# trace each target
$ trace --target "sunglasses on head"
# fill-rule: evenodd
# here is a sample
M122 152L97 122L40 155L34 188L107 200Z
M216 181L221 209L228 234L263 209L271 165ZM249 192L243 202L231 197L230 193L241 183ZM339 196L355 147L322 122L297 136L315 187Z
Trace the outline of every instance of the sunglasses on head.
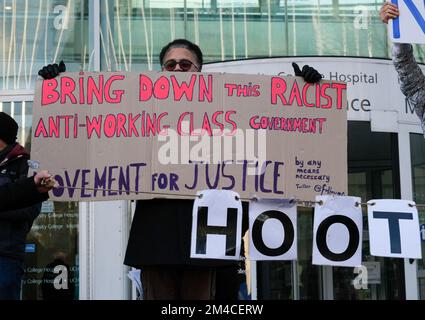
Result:
M178 60L172 59L169 60L167 60L163 65L163 66L166 71L174 71L175 67L176 69L177 64L179 65L181 70L184 71L188 71L191 69L192 65L198 70L200 68L189 60L185 59Z

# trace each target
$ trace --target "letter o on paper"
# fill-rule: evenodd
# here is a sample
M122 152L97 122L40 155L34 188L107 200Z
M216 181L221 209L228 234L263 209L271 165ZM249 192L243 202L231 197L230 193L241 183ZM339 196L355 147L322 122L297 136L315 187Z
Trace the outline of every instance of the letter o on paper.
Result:
M335 215L327 218L322 221L317 230L316 239L317 247L321 254L326 258L333 261L343 261L347 260L353 256L357 250L359 243L360 236L359 235L359 231L354 221L347 216L339 215ZM336 223L340 223L346 226L348 230L349 234L349 243L346 250L341 253L335 253L330 250L327 244L326 240L327 232L331 225Z
M262 213L258 216L253 224L252 231L252 240L254 244L258 251L265 255L270 256L278 256L282 255L288 251L291 247L293 243L294 239L294 228L292 223L289 217L285 214L279 211L271 210ZM281 246L277 248L270 248L266 246L263 240L262 233L262 229L265 221L272 218L278 220L282 223L285 232L284 236L284 240Z

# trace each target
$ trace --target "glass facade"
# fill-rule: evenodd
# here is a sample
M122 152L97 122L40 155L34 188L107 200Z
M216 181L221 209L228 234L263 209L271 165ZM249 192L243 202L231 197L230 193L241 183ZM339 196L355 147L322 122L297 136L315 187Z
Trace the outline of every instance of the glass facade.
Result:
M4 90L25 89L33 88L38 70L45 65L56 61L65 60L71 69L78 70L88 68L89 60L87 17L87 1L71 1L43 0L38 1L18 0L1 0L0 5L0 26L1 30L0 51L0 89Z
M313 208L298 207L298 249L298 258L296 262L288 261L278 261L274 262L266 261L257 263L258 283L258 299L309 300L319 300L323 298L322 289L322 267L312 264L313 223Z
M27 300L69 300L78 299L78 225L78 203L54 202L48 201L43 204L41 213L34 223L30 232L27 237L25 264L25 273L23 281L22 299ZM56 290L54 286L54 278L61 279L63 275L67 280L66 287L60 290ZM57 265L65 266L67 270L54 270Z
M348 129L348 150L349 190L348 194L360 196L362 201L366 202L372 199L400 199L400 183L397 152L398 148L396 135L391 133L372 132L368 122L349 122ZM351 283L356 276L352 268L338 267L333 267L334 299L339 300L377 300L405 299L404 267L402 259L397 259L377 257L370 255L367 216L367 207L363 206L363 247L362 264L370 268L374 267L376 272L369 271L372 277L368 279L368 289L356 290Z
M159 70L157 57L163 45L176 38L186 38L198 44L203 51L206 63L211 62L268 57L291 56L344 56L389 58L389 48L385 27L377 16L382 1L370 0L353 1L349 0L190 0L173 1L157 0L94 1L80 0L73 1L61 0L0 0L1 49L0 54L0 88L4 90L33 89L38 69L47 64L64 60L69 71L112 71ZM416 56L419 61L424 61L425 52L417 45ZM100 68L95 62L100 60Z
M22 99L20 95L23 89L32 94L38 70L45 65L63 60L69 71L126 71L159 70L158 55L163 45L177 38L186 38L200 45L206 63L239 59L290 56L346 56L390 59L390 47L385 26L379 21L378 12L383 0L148 0L37 0L0 0L0 110L11 114L20 125L19 141L29 149L31 141L32 107L31 99ZM55 203L48 206L36 221L28 239L28 244L36 244L36 252L28 252L23 297L27 299L43 299L40 283L47 265L57 257L63 258L74 274L71 278L76 286L72 297L78 298L78 203ZM349 154L349 192L363 198L400 198L396 134L372 134L365 123L351 125L349 150L362 150L363 158L356 159L357 154ZM321 267L311 265L312 209L299 208L299 248L304 247L297 262L259 263L258 268L258 297L274 299L325 299L323 285L325 270ZM370 257L366 246L363 258L373 266L380 265L381 277L367 291L355 292L348 288L354 273L346 268L332 268L334 299L401 299L405 297L402 259L381 259ZM411 134L412 170L415 202L425 203L423 178L424 174L425 146L421 135ZM421 299L425 299L425 282L424 259L417 264ZM415 56L420 63L425 61L424 46L415 46ZM425 211L420 207L420 222L425 223ZM367 145L356 146L355 141L370 141Z
M203 51L206 63L211 62L266 57L310 55L362 56L388 58L388 50L385 28L376 15L381 4L377 1L290 1L277 0L241 1L234 0L228 1L159 1L150 1L106 1L102 2L102 30L101 37L103 50L102 67L114 70L128 70L132 68L153 69L158 68L157 57L162 46L173 39L183 37L196 42Z

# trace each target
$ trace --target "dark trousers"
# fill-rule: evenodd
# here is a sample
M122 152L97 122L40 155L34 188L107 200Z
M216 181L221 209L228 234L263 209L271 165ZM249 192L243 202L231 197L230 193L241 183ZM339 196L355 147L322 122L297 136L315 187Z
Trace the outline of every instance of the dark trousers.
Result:
M213 300L215 295L215 272L214 268L207 267L181 266L146 266L141 269L141 278L144 296L143 298L147 300Z
M20 300L21 282L23 274L23 266L22 262L18 260L0 256L0 300Z

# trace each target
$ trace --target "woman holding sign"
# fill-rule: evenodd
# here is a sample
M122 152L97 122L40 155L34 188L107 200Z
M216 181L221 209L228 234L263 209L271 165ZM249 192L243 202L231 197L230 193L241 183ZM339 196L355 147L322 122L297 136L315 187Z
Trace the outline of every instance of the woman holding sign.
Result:
M238 272L239 266L239 261L211 259L194 259L190 258L193 200L169 199L137 200L124 263L129 266L141 269L141 279L144 292L143 297L148 300L191 300L237 299L239 288ZM177 39L166 45L161 51L159 58L162 71L177 72L201 72L203 61L203 53L197 45L185 39ZM305 81L312 83L320 81L322 77L315 69L306 65L302 69L293 63L295 75L303 77ZM64 63L49 65L40 70L39 75L46 79L54 78L65 68ZM247 202L243 207L243 213L247 213ZM241 229L247 230L247 225Z
M141 277L145 300L210 300L215 298L217 271L228 267L234 279L237 279L237 261L204 259L190 259L190 253L193 200L169 199L138 200L133 220L124 264L141 269ZM163 71L182 72L200 72L203 64L203 54L198 46L185 39L177 39L162 48L159 59Z
M239 288L238 277L239 261L204 259L190 259L190 252L193 200L161 199L152 199L154 200L137 201L136 210L133 221L124 264L141 269L142 284L144 288L145 299L194 299L198 300L225 299L237 299ZM162 48L159 59L163 71L182 72L200 72L202 68L203 54L198 46L185 39L177 39ZM308 82L318 82L322 76L313 68L306 65L301 69L293 63L295 74L302 77ZM247 202L243 207L244 215L247 215ZM248 226L241 228L246 231Z

